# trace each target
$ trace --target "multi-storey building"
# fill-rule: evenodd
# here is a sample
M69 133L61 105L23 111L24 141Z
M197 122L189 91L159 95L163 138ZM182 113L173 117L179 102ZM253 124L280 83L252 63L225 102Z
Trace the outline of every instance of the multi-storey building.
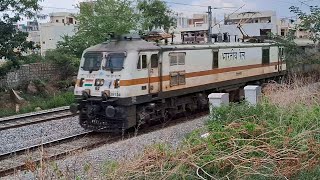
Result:
M203 42L207 41L208 33L208 15L206 14L194 14L191 18L183 17L183 14L180 14L177 19L177 27L174 32L175 32L175 37L174 41L177 42L187 42L191 43L196 42Z
M224 20L224 24L220 26L219 32L213 32L216 33L227 33L230 38L230 41L236 41L240 39L243 39L247 37L258 36L266 36L271 33L276 34L278 33L278 22L277 18L276 13L275 11L263 11L259 12L246 12L230 14L226 15Z
M40 45L40 38L39 23L36 21L29 21L25 24L18 24L17 23L16 28L20 31L28 33L27 41L34 42L35 45ZM23 55L34 54L40 54L39 49L33 49L35 50L30 50L27 52L23 53Z
M58 12L56 13L52 13L48 16L50 16L50 20L48 23L40 24L40 39L41 51L41 55L45 55L46 51L51 50L56 48L58 42L62 40L63 40L63 36L71 36L75 34L77 30L77 21L72 14L71 14L67 12Z
M244 40L242 39L252 37L258 37L267 38L267 35L271 33L277 35L283 36L287 36L290 30L294 30L297 41L309 42L310 32L303 30L305 29L297 28L301 21L299 20L292 20L298 18L284 18L278 19L275 11L262 11L260 12L244 12L240 13L226 14L224 19L224 23L217 23L217 19L213 18L212 26L212 30L213 42L218 41L231 41L231 42ZM196 14L191 18L185 18L181 13L177 18L177 27L175 31L175 42L185 42L192 41L195 43L203 40L207 40L208 36L208 14ZM198 40L195 40L197 36L198 36Z

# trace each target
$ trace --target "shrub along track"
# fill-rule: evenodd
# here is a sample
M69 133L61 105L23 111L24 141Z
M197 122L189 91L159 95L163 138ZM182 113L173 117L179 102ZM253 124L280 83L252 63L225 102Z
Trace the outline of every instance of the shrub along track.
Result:
M208 111L202 111L187 117L181 117L173 119L164 123L160 123L147 127L140 128L139 131L133 129L126 132L122 134L102 133L87 132L74 135L56 140L55 141L47 142L34 146L21 149L10 153L0 154L0 177L3 177L12 174L18 170L26 170L35 171L39 164L44 161L56 160L61 159L70 155L79 153L84 150L89 150L100 147L104 145L113 143L124 139L128 139L135 136L145 134L164 128L170 127L184 122L190 120L206 116L208 115Z
M69 106L64 106L66 107L62 107L43 111L30 113L13 116L8 117L0 118L0 131L19 127L34 124L36 124L49 121L62 119L63 118L74 116L69 110Z

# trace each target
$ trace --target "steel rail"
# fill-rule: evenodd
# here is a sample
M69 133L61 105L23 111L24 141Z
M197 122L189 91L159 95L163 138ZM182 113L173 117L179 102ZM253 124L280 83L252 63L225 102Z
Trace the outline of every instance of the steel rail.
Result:
M11 174L18 170L24 170L28 169L28 164L37 164L43 160L52 160L60 158L66 156L71 153L79 151L84 149L89 150L106 143L109 141L121 139L122 138L116 137L112 138L106 137L103 138L96 136L95 137L93 132L85 132L62 138L44 143L16 150L11 152L0 154L0 178Z
M36 112L18 115L8 117L0 118L0 131L19 127L34 124L50 121L59 119L72 116L74 115L69 111L69 106L64 106L66 107L63 107L47 110Z
M57 143L69 140L75 138L79 137L80 136L86 135L93 132L88 132L79 133L77 134L68 136L63 138L59 138L59 139L46 142L41 144L29 146L30 147L21 148L11 152L5 153L0 154L0 161L12 155L17 155L24 152L28 150L33 150L40 147L41 146L46 147L44 146L53 145L56 143Z

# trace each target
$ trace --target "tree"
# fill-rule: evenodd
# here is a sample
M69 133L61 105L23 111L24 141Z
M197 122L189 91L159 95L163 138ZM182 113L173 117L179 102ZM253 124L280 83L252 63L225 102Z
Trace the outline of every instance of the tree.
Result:
M79 58L78 58L74 55L69 53L65 53L63 50L59 49L54 49L56 50L50 50L46 52L46 56L45 57L46 61L50 62L57 65L58 66L60 70L61 76L64 79L66 79L71 76L75 75L75 74L77 71L80 64Z
M141 14L141 19L142 29L151 31L154 28L161 28L168 32L170 28L176 24L175 22L175 18L173 16L173 11L168 7L166 3L160 0L139 0L138 3L137 8Z
M92 45L93 45L94 42L90 43L87 38L82 35L78 34L77 34L73 36L64 36L62 41L59 41L57 45L57 48L61 53L74 55L74 56L79 58L81 57L84 50Z
M302 29L310 32L310 39L314 41L315 43L320 41L320 8L317 6L310 6L310 13L303 12L299 7L291 6L293 7L290 7L291 12L295 13L297 15L301 22L297 28L300 29Z
M17 30L15 25L22 17L26 17L31 18L36 16L37 11L39 11L40 7L38 2L42 0L0 0L0 15L1 13L0 20L0 58L4 57L12 61L12 66L18 66L18 62L21 57L21 53L26 51L27 49L34 48L32 42L27 42L26 39L28 34Z
M300 21L300 23L293 29L289 30L289 34L285 37L273 34L272 37L277 43L279 47L280 46L285 47L285 53L287 68L289 69L298 67L302 67L307 64L320 64L319 53L315 51L310 51L306 52L303 48L299 47L294 40L296 39L296 31L301 29L305 31L310 32L310 39L314 41L315 45L319 44L320 36L319 37L320 27L320 9L317 7L310 7L310 14L304 12L298 7L293 6L289 8L292 12L296 14Z
M80 14L74 17L79 21L79 25L77 33L72 37L64 37L64 41L63 41L58 44L58 48L62 49L66 52L72 53L78 57L80 57L84 49L91 46L105 41L109 39L109 33L115 33L115 35L119 35L127 33L131 30L136 29L137 20L137 16L134 11L131 5L131 2L126 0L99 0L89 3L81 3L80 7Z

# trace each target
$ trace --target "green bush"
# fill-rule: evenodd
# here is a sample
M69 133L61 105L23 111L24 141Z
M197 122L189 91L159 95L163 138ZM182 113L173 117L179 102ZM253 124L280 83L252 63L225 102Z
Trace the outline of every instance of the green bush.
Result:
M7 62L0 66L0 76L4 76L14 68L13 62L11 61L7 61Z
M30 55L29 55L21 57L20 64L28 64L35 63L39 63L44 61L44 58L40 55L36 54L32 54Z
M46 61L50 62L57 65L60 69L62 74L62 77L65 79L76 74L80 64L80 59L75 56L71 54L68 54L63 51L59 49L54 49L56 50L51 50L46 52L46 56L45 57Z

